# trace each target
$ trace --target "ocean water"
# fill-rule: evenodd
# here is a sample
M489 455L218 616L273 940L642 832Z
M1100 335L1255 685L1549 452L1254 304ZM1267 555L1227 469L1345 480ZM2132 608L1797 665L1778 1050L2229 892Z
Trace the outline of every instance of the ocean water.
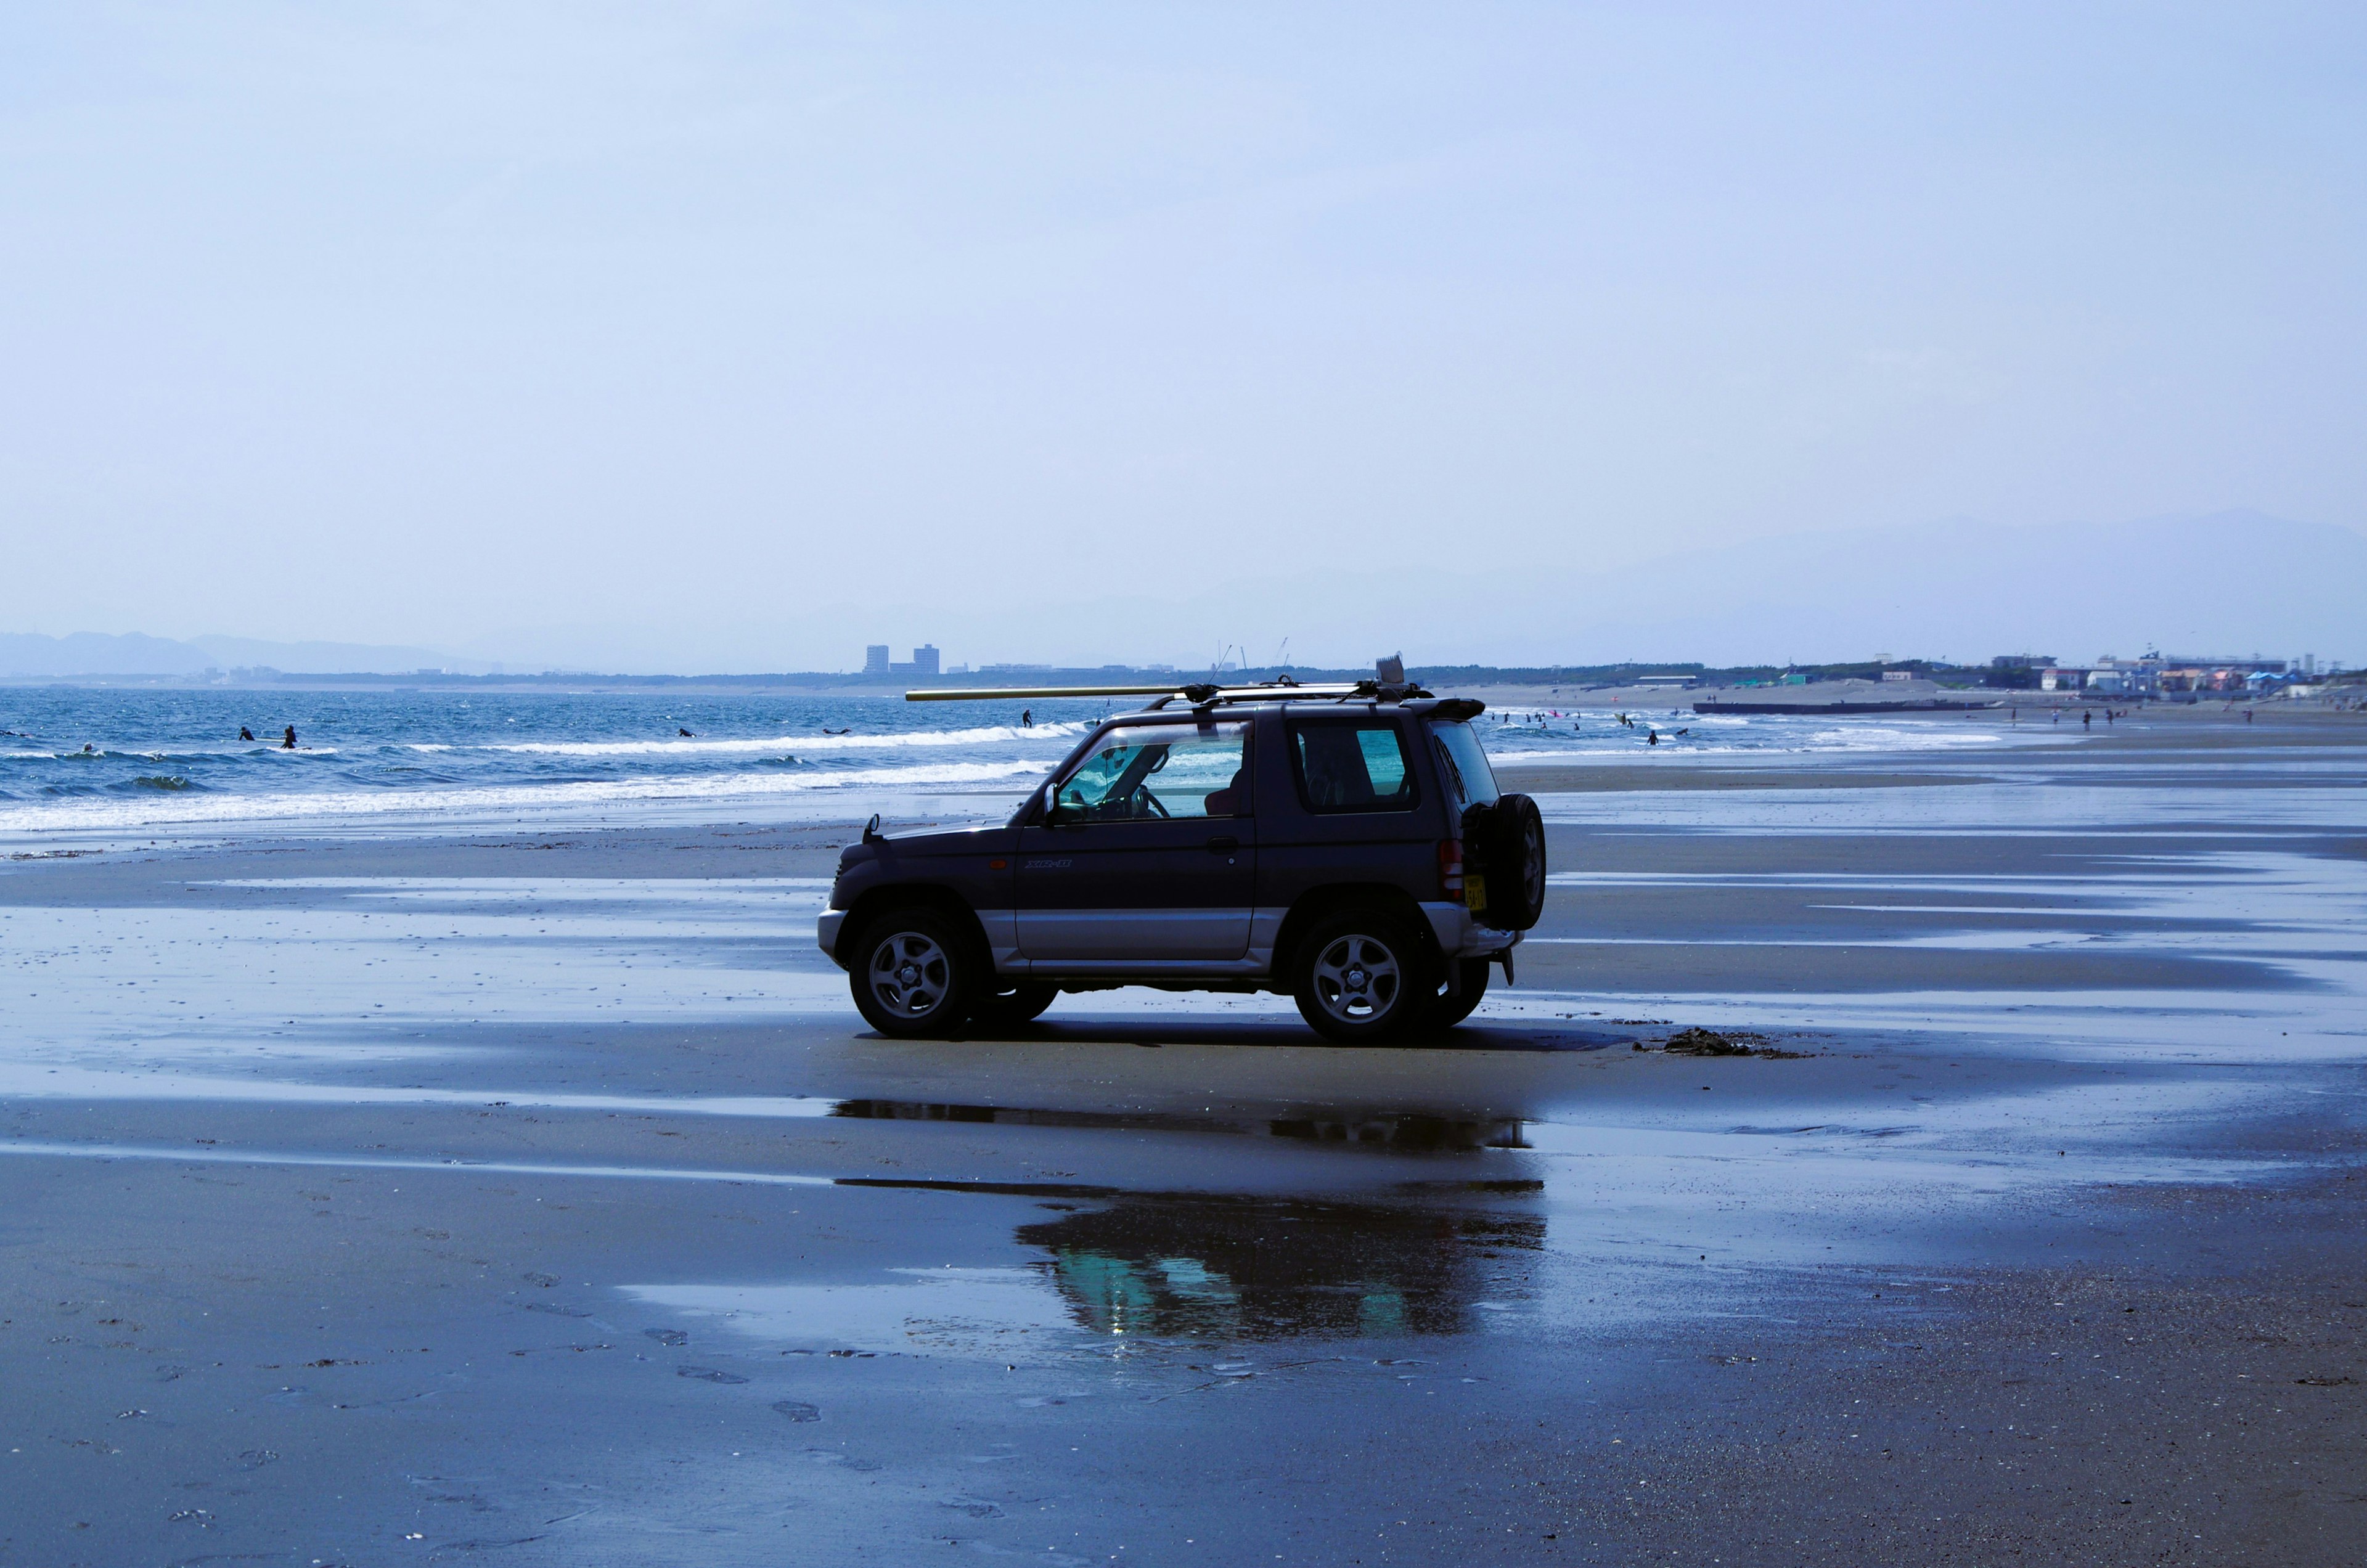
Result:
M730 812L792 818L1006 814L1116 701L1009 701L915 705L878 696L92 689L0 687L0 839L229 831L274 825L398 829L572 818L671 819ZM1603 714L1535 709L1488 714L1478 722L1492 756L1506 761L1613 760L1648 750L1659 756L1843 755L1875 750L1989 750L2013 739L1953 716L1907 720L1637 713L1632 728ZM277 744L288 725L297 728L297 750Z

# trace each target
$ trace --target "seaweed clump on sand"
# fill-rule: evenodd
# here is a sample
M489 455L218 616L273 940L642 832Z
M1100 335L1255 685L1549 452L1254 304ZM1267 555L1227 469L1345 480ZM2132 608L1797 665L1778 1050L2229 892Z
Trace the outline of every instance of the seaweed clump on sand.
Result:
M1765 1043L1762 1036L1747 1032L1722 1033L1697 1026L1684 1030L1654 1047L1638 1041L1631 1048L1637 1053L1657 1050L1674 1055L1699 1057L1724 1056L1755 1056L1774 1059L1796 1059L1809 1053L1780 1049Z
M1745 1037L1727 1036L1701 1027L1692 1027L1666 1040L1662 1047L1667 1054L1690 1056L1746 1056L1755 1054Z

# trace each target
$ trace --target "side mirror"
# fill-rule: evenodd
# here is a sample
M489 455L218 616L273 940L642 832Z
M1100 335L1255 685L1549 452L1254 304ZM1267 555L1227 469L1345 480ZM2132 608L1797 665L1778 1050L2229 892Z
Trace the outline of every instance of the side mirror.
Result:
M1060 810L1057 788L1048 785L1044 792L1039 814L1042 824L1047 827L1056 826L1059 822Z

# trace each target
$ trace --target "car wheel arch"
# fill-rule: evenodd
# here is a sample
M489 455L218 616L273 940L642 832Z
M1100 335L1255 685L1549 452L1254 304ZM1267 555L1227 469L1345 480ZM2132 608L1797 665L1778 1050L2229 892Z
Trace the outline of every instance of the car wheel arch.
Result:
M1274 973L1278 980L1287 977L1300 942L1314 925L1334 914L1349 908L1378 908L1404 924L1433 959L1439 957L1435 937L1417 901L1401 887L1387 884L1337 884L1308 890L1294 901L1278 931L1274 952Z
M939 885L904 884L868 888L846 912L833 960L845 968L854 961L854 947L878 918L896 908L923 908L952 920L974 945L974 953L991 965L991 947L982 924L969 903L951 889Z

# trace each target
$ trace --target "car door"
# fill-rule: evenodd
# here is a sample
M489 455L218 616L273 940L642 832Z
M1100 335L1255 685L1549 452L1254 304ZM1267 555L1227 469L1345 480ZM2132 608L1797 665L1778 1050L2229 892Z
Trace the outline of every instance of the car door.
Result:
M1144 971L1241 960L1247 953L1254 892L1254 818L1251 813L1246 720L1121 725L1104 733L1053 789L1056 809L1022 827L1017 858L1016 925L1021 956L1033 964Z

